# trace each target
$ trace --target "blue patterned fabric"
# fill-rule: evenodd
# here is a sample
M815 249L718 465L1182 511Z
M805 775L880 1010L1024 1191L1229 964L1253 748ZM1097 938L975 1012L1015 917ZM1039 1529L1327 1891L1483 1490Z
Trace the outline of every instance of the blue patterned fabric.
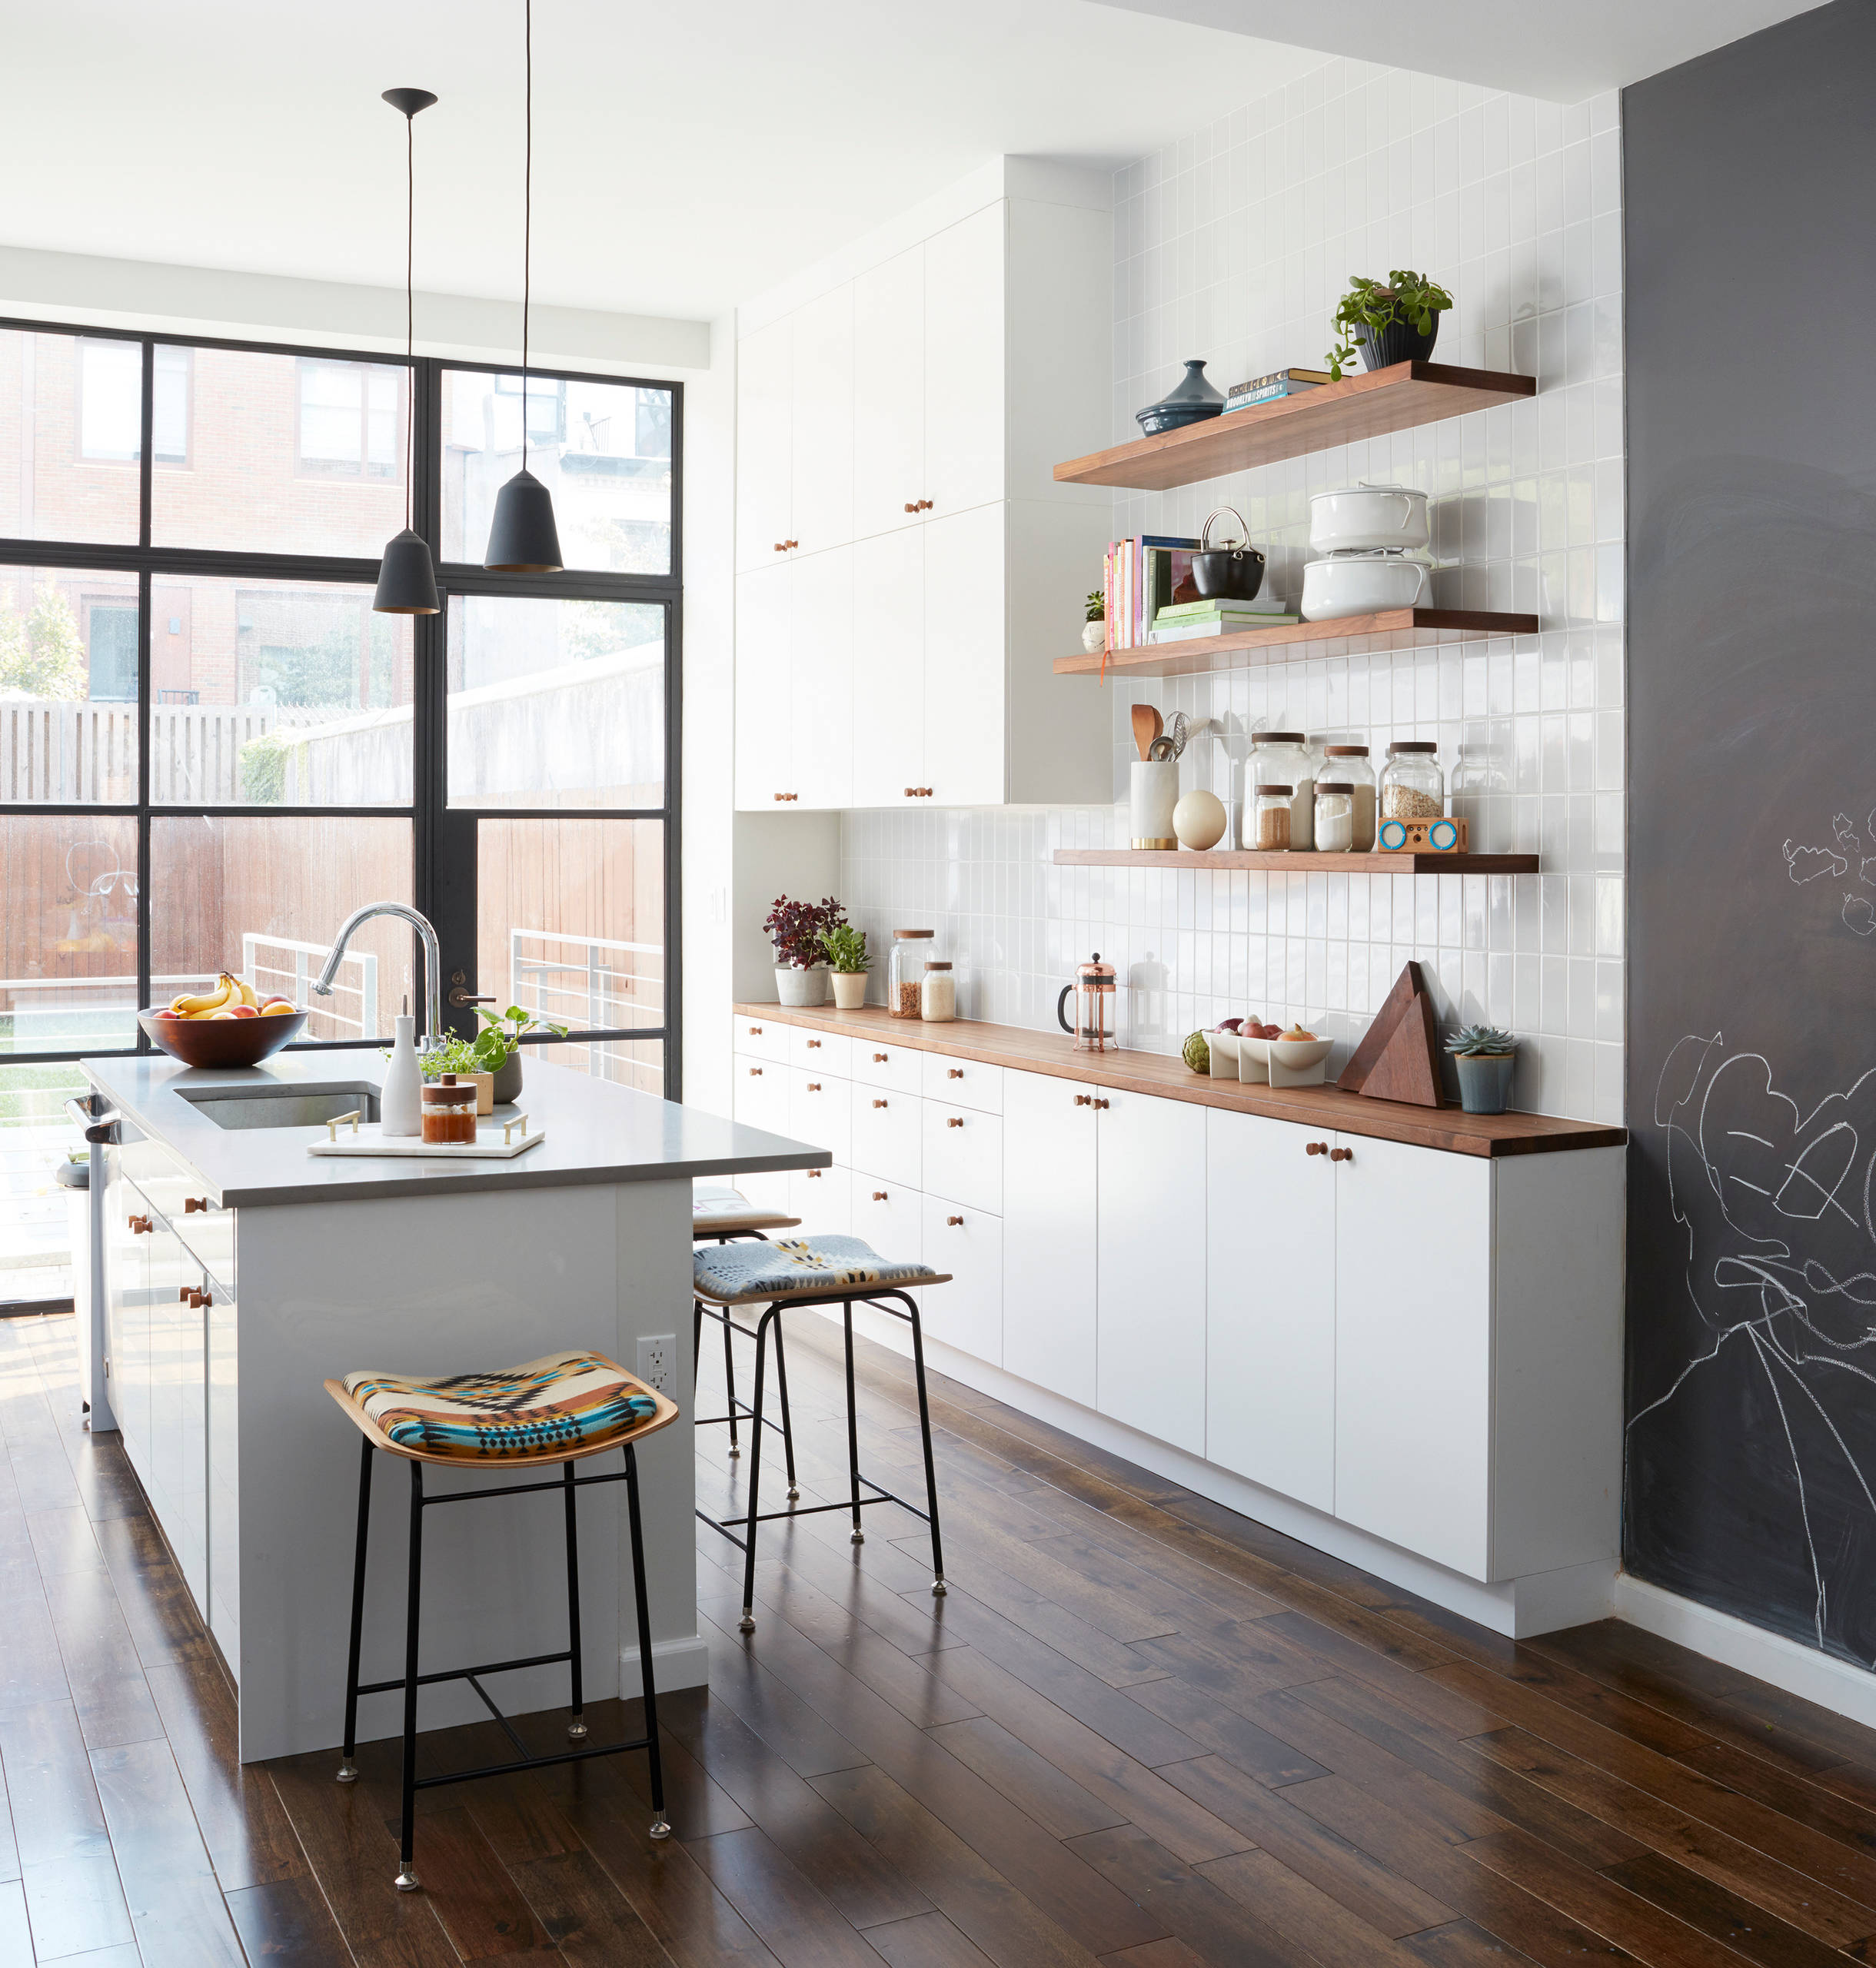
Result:
M930 1280L942 1275L928 1265L883 1259L861 1238L841 1235L705 1246L694 1255L694 1279L699 1294L712 1298L780 1297L806 1292L827 1292L845 1286L886 1288Z
M564 1457L617 1438L656 1415L659 1405L651 1392L615 1362L594 1352L570 1351L544 1357L515 1368L424 1378L371 1371L349 1373L341 1381L346 1395L397 1446L430 1454L483 1460Z

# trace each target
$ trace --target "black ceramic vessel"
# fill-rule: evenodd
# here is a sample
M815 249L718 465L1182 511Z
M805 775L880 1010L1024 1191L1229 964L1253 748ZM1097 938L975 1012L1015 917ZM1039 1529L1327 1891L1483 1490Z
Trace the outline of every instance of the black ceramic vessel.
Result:
M1354 329L1354 337L1360 347L1364 365L1370 371L1408 361L1423 361L1429 359L1438 337L1441 315L1433 314L1432 330L1422 336L1409 322L1394 322L1377 332L1361 324Z
M1201 599L1248 601L1255 599L1260 590L1266 563L1262 552L1246 544L1194 553L1190 566L1193 580Z
M1225 397L1204 375L1206 364L1202 359L1187 359L1185 377L1165 397L1136 413L1143 434L1153 434L1220 415L1224 410Z

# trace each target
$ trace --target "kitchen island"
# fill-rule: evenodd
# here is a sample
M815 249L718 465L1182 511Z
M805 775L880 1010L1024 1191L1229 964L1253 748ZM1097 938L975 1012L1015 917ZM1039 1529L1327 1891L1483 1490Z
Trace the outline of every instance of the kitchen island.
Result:
M115 1424L195 1602L238 1683L241 1759L251 1762L340 1741L357 1498L358 1436L321 1384L359 1368L432 1375L517 1365L562 1348L591 1348L645 1372L660 1340L668 1391L690 1406L691 1181L827 1166L827 1152L528 1058L523 1110L544 1140L513 1161L314 1158L331 1119L354 1109L373 1121L384 1062L374 1050L281 1054L255 1069L198 1071L160 1056L86 1059L82 1068L118 1121L102 1152L107 1381ZM421 1657L424 1671L564 1647L564 1560L557 1501L534 1495L434 1513L426 1530ZM701 1684L707 1660L696 1625L693 1449L687 1426L655 1436L639 1450L654 1660L660 1687ZM637 1689L623 1508L608 1484L581 1497L582 1643L588 1700ZM387 1678L400 1664L407 1537L398 1474L378 1458L364 1649L365 1679ZM511 1714L567 1704L562 1664L504 1674L496 1695ZM465 1684L426 1689L420 1725L434 1729L484 1714ZM400 1697L385 1693L361 1703L361 1739L395 1733ZM440 1490L490 1482L485 1464L437 1474Z

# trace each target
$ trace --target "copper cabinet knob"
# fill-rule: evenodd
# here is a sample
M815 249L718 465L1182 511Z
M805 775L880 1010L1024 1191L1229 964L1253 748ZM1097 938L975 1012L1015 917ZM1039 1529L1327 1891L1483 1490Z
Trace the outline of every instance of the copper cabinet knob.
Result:
M1350 1149L1338 1147L1330 1150L1330 1159L1332 1162L1352 1162L1352 1152Z
M886 1109L889 1104L884 1099L874 1099L871 1103L873 1107L876 1109Z
M963 1224L964 1219L962 1216L953 1215L948 1217L946 1220L948 1226L958 1227Z
M953 1079L960 1079L964 1076L963 1069L954 1068L947 1069L947 1077Z
M209 1204L206 1196L200 1198L185 1198L184 1205L185 1214L208 1212Z
M804 1172L811 1178L820 1178L824 1172L819 1169L811 1169Z
M1306 1155L1312 1157L1326 1154L1329 1152L1329 1144L1321 1142L1311 1142L1305 1144Z
M800 542L797 539L790 538L783 542L784 548L787 550L795 550L799 548Z
M763 1069L760 1067L754 1067L747 1069L750 1076L763 1076Z
M764 1029L759 1026L753 1026L747 1029L750 1036L761 1036Z
M185 1292L184 1296L191 1309L201 1309L212 1303L211 1295L206 1291L190 1289Z
M823 1090L821 1083L817 1082L808 1082L806 1086L806 1090L811 1092L816 1092Z
M933 502L929 498L920 499L918 503L921 510L932 510L933 506Z
M871 1199L876 1202L882 1202L888 1199L887 1192L873 1192L872 1195Z
M1074 1095L1074 1104L1083 1106L1091 1106L1093 1103L1093 1096L1083 1095Z
M1110 1104L1109 1099L1097 1097L1093 1099L1093 1105L1096 1110L1109 1109Z
M779 542L774 544L773 550L779 553L787 550L786 543Z
M946 1126L953 1128L962 1128L964 1125L963 1119L957 1117L951 1117L947 1119Z
M186 1303L191 1299L192 1288L185 1285L179 1288L179 1301Z
M882 1063L887 1062L889 1055L883 1052L876 1052L872 1056L873 1062Z
M823 1041L810 1038L805 1042L807 1049L817 1049L822 1048Z
M903 507L903 510L908 514L913 514L920 510L919 505L913 502L906 502Z
M152 1226L150 1218L146 1215L131 1215L128 1218L128 1225L132 1234L144 1234L150 1232Z

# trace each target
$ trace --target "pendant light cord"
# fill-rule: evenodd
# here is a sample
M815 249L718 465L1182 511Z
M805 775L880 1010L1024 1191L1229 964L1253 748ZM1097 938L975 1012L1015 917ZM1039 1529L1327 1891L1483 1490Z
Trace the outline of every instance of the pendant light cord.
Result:
M414 112L407 112L407 359L406 395L407 452L405 530L411 530L412 514L414 455Z
M528 461L528 346L530 308L531 295L531 0L524 0L524 218L522 423L522 470L527 471Z

